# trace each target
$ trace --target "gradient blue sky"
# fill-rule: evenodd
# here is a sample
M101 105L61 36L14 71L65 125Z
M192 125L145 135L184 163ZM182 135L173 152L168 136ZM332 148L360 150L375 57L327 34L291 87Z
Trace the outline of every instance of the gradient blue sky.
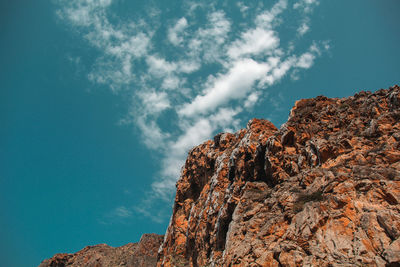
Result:
M115 246L138 241L142 233L164 233L168 223L176 180L188 149L222 131L234 131L245 126L252 117L268 118L278 127L284 123L295 100L322 95L342 98L361 90L374 90L398 84L400 71L400 29L398 21L400 2L396 0L363 0L229 1L203 1L197 5L195 1L59 0L29 0L0 1L0 157L0 260L4 266L34 266L57 252L74 252L88 245L103 243Z

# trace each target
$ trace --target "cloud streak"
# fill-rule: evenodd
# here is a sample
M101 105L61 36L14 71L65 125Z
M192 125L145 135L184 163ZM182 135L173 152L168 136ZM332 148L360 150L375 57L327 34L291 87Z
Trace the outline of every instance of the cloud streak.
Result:
M246 97L247 93L251 90L255 82L267 73L270 69L269 65L256 62L252 59L248 58L235 62L228 72L217 77L211 87L205 89L205 94L196 96L192 102L184 105L182 109L178 110L178 114L184 117L192 117L197 115L210 113L220 106L228 103L234 99L240 99Z
M242 24L233 23L232 14L215 4L187 4L179 16L169 19L170 23L163 28L156 14L143 17L136 21L109 21L110 14L114 0L60 0L61 7L57 15L78 30L87 41L101 53L88 77L92 82L109 86L113 91L133 100L128 114L120 123L132 123L140 132L144 143L149 149L159 152L161 163L158 177L154 182L148 199L159 199L170 200L187 153L190 148L210 138L217 132L227 130L235 131L240 127L241 116L252 109L271 86L282 80L286 76L297 77L300 70L311 68L326 47L317 41L311 41L309 48L304 51L295 49L295 41L302 37L312 27L308 17L318 3L316 0L302 0L290 6L286 0L280 0L270 7L258 6L249 2L245 5L241 2L235 6L242 15ZM285 23L285 13L288 9L298 13L298 26L289 45L282 42L278 28ZM204 22L200 24L195 13L200 10L204 16ZM256 13L253 19L248 19L246 14L251 10ZM131 215L121 209L120 214ZM135 209L144 214L144 209ZM160 123L167 118L171 121Z

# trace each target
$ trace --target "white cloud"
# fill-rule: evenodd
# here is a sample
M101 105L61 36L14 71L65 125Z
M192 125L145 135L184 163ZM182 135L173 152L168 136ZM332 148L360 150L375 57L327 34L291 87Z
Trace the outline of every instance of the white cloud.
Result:
M244 2L239 1L238 3L237 1L237 6L238 6L240 11L242 12L240 13L244 13L250 8L243 3Z
M201 67L200 61L199 63L198 61L191 59L187 60L180 61L177 63L179 72L186 73L191 73L200 69Z
M170 218L170 209L165 209L165 203L160 201L160 193L162 197L163 196L166 201L170 202L170 197L165 194L166 191L169 191L169 188L160 188L159 195L157 190L150 191L146 193L145 198L141 199L140 203L133 206L132 210L136 213L148 218L157 223L163 223ZM154 207L155 203L162 207Z
M190 56L194 58L201 58L207 63L217 62L221 61L223 50L222 45L226 42L228 38L228 34L231 29L231 24L229 20L225 17L225 13L222 11L215 11L208 15L208 23L206 27L200 28L194 33L194 37L188 41L188 47Z
M94 24L95 20L92 20L92 12L98 12L103 16L103 9L112 4L112 0L82 0L80 1L71 1L70 6L64 9L65 10L58 15L65 16L72 22L77 25L82 26L88 26Z
M303 35L307 32L308 32L310 28L307 22L303 22L297 30L298 34L302 36Z
M119 206L121 207L117 207L114 211L115 216L117 216L121 218L127 218L132 216L132 212L129 210L124 206Z
M186 128L183 134L174 141L169 142L166 148L169 155L162 160L162 164L161 179L159 179L152 184L152 189L156 194L164 199L168 199L173 190L177 179L180 175L180 171L186 159L189 149L203 142L208 139L215 129L208 118L202 118Z
M240 121L235 116L242 111L241 108L232 109L230 108L220 108L218 111L208 116L198 118L193 123L183 122L181 127L185 129L182 135L178 137L175 141L170 142L165 149L168 151L168 157L165 157L162 162L162 179L155 181L152 185L152 189L158 195L165 199L170 198L171 189L175 187L176 179L180 176L180 172L187 156L187 152L192 148L205 141L208 140L215 130L219 128L223 129L224 131L235 130L239 128Z
M267 10L258 15L255 20L256 24L260 27L262 27L268 29L273 27L276 22L274 22L279 14L281 14L287 7L287 0L280 0L270 9L272 10Z
M136 116L135 114L135 119L134 121L136 125L140 130L142 139L146 146L151 149L155 150L162 149L165 147L165 143L167 139L168 139L170 135L162 130L161 129L154 119L154 118L149 119L144 116Z
M66 6L57 12L60 18L67 20L71 23L71 25L80 29L85 38L95 47L105 55L97 60L97 64L93 67L93 71L88 75L89 79L94 82L104 84L108 84L114 91L118 91L121 87L130 84L135 78L132 61L146 56L151 45L150 42L151 32L147 32L146 25L142 23L113 24L109 21L106 10L112 5L112 0L73 0L67 1L59 0Z
M185 153L192 147L199 144L204 141L208 139L213 130L213 128L208 119L201 118L193 125L191 127L187 128L184 134L178 138L178 140L170 146L172 154L176 153L179 157L179 154Z
M270 12L273 16L276 16L283 12L287 7L287 5L288 1L286 0L279 0L272 8Z
M271 51L275 49L279 46L279 39L276 35L274 31L270 30L265 30L261 28L250 29L250 30L243 33L240 40L238 40L231 45L228 49L228 55L235 59L244 56L258 55L261 53L266 54Z
M291 56L284 61L282 62L277 58L273 58L272 63L274 64L274 68L272 68L271 72L267 75L263 77L262 78L260 82L261 86L270 86L277 82L281 80L294 65L295 61L295 57Z
M184 37L180 36L184 30L185 30L188 25L186 18L180 18L174 27L170 28L168 31L168 38L171 43L177 46L178 45L182 43Z
M318 5L319 4L318 0L301 0L297 2L293 5L294 10L295 9L302 9L305 13L309 13L313 11L314 6Z
M162 83L161 88L166 89L176 89L180 87L181 85L181 80L176 76L172 75L165 78Z
M147 54L147 50L150 43L149 36L142 32L138 32L136 35L129 37L122 35L121 38L125 40L117 45L112 45L112 42L108 43L104 45L105 50L112 55L117 57L122 58L127 55L129 55L138 58L145 56Z
M153 74L158 77L162 77L172 73L173 72L177 69L177 65L174 63L167 62L165 59L156 57L156 56L151 55L146 58L146 60L149 68L149 72Z
M311 67L314 64L315 60L318 56L321 56L324 51L328 51L330 47L328 42L324 41L325 42L321 42L318 46L315 42L309 47L308 51L304 53L298 58L297 67L307 69Z
M164 110L170 107L170 104L167 93L163 92L149 91L151 92L139 92L138 95L141 99L141 103L142 102L145 109L151 111L152 114L157 113L159 113Z
M294 12L299 12L297 34L291 40L281 39L280 28L285 26L285 12L288 6L288 0L279 0L269 9L265 9L263 4L256 4L239 2L231 7L244 14L254 14L253 18L234 24L229 12L222 10L213 2L208 4L189 1L183 4L185 13L159 22L161 11L155 7L147 7L148 12L142 12L135 21L120 21L117 16L110 17L113 0L58 0L65 5L58 13L61 18L69 22L101 54L96 60L88 77L92 82L107 85L116 93L133 100L128 116L121 123L132 123L139 131L144 144L159 155L160 169L148 195L149 199L170 199L189 149L210 138L216 133L222 131L234 131L240 128L242 114L251 110L259 102L266 97L268 88L286 77L299 78L300 71L312 67L316 59L329 47L328 43L313 42L307 51L300 53L296 50L296 43L310 28L311 22L308 16L314 7L319 3L315 0L300 0L293 5ZM130 215L131 210L122 206L117 210L121 217ZM205 13L206 22L198 23L197 16L200 11ZM147 210L138 208L137 212L145 214ZM171 26L162 24L166 21L172 22ZM167 117L171 121L164 122ZM160 38L166 38L159 42Z
M120 206L104 214L103 215L102 217L98 219L99 224L110 225L116 223L122 223L126 222L127 219L132 217L133 215L133 210L130 209L125 206Z
M309 68L313 65L315 57L316 56L308 52L303 54L302 54L299 59L297 63L297 67L302 68L308 69Z
M251 93L247 98L244 104L244 107L250 109L248 108L252 108L257 102L259 98L260 92L256 92L258 91Z
M234 63L234 64L227 74L220 75L215 81L212 87L205 90L205 94L199 95L190 103L184 105L178 112L182 116L188 117L207 113L214 110L220 106L229 102L230 100L244 98L247 92L251 89L255 82L269 71L269 65L267 64L259 63L251 59L244 59Z
M198 33L201 38L213 38L215 43L221 44L225 42L227 37L227 35L230 30L231 22L225 17L225 13L221 11L217 11L210 14L208 20L209 18L209 23L210 27L205 29L200 29Z
M233 129L236 130L238 129L240 122L241 121L235 117L238 115L241 111L242 113L242 109L243 108L239 107L235 109L229 108L221 108L215 113L210 115L209 118L211 122L214 126L214 128L222 128L224 132L225 131L228 131Z

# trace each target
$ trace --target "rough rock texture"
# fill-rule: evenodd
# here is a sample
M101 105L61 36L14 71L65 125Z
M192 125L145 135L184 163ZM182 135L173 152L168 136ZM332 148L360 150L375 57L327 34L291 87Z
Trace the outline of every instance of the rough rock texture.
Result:
M400 88L396 86L386 90L380 90L374 93L362 92L348 98L334 99L322 97L297 101L286 124L278 130L269 121L253 119L246 128L234 134L224 133L191 150L177 185L177 191L171 220L158 256L158 266L400 266Z
M156 266L157 256L157 252L162 242L163 236L152 234L144 234L138 243L132 243L116 248L103 244L93 246L89 246L74 254L57 254L51 258L43 261L38 267L62 267L66 266L75 267L115 267L119 266L134 267L141 267Z

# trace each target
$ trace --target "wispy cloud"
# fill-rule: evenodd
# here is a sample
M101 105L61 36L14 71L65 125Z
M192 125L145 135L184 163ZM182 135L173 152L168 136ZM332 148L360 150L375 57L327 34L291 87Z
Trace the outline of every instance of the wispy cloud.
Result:
M309 24L308 20L303 20L305 21L301 24L297 30L298 34L301 36L308 32L310 28L308 24Z
M311 27L309 15L318 3L316 0L301 0L290 6L287 0L279 0L273 5L267 8L260 4L239 2L234 6L244 18L249 11L254 13L253 19L245 19L239 24L234 22L230 13L214 4L206 5L188 1L184 6L185 11L177 17L168 19L170 24L160 28L159 14L155 6L154 12L135 21L109 20L114 0L60 0L62 6L58 12L59 16L82 34L87 41L101 53L88 77L95 83L108 85L114 92L132 99L130 111L120 123L131 123L140 130L143 142L148 148L158 152L161 161L159 174L152 185L152 189L140 207L136 207L134 211L150 216L146 205L150 205L154 199L170 200L187 153L190 148L210 138L218 131L235 131L240 127L242 115L249 111L268 94L268 89L288 75L294 79L298 78L300 71L312 67L316 60L327 48L326 44L313 40L305 51L296 49L295 44ZM285 13L289 8L299 14L297 31L293 32L293 38L289 45L283 43L278 28L285 24ZM122 206L115 210L116 217L131 216L132 209ZM198 24L197 11L203 12L205 23ZM169 123L159 123L167 118Z
M184 30L187 28L188 24L187 20L183 17L184 18L179 19L175 25L168 30L168 38L171 43L177 46L178 45L183 42L183 38Z
M300 9L304 12L306 13L310 13L312 12L314 7L320 4L318 0L300 0L295 3L294 2L293 8L296 9Z
M245 98L247 94L253 87L254 83L266 74L270 69L270 65L263 63L259 63L249 58L237 61L236 61L226 74L222 74L216 77L211 87L204 89L205 93L196 96L192 102L185 104L182 108L178 110L178 114L184 117L191 117L212 112L216 110L220 106L229 103L231 100Z
M214 11L207 15L207 19L208 21L205 27L199 27L194 33L193 38L188 39L187 46L184 48L188 56L195 59L199 61L200 64L219 62L221 62L224 50L224 45L228 38L228 34L231 29L231 22L227 19L224 11Z
M310 18L309 16L317 5L319 5L319 1L317 0L300 0L293 4L293 8L302 12L303 12L303 17L302 22L298 28L297 29L298 35L302 36L310 30Z
M115 216L122 218L128 218L132 216L132 212L129 210L124 206L119 206L121 207L117 207L114 212Z
M131 218L133 214L132 210L124 206L119 206L104 215L99 219L99 223L106 225L110 225L116 223L125 223L127 219Z

